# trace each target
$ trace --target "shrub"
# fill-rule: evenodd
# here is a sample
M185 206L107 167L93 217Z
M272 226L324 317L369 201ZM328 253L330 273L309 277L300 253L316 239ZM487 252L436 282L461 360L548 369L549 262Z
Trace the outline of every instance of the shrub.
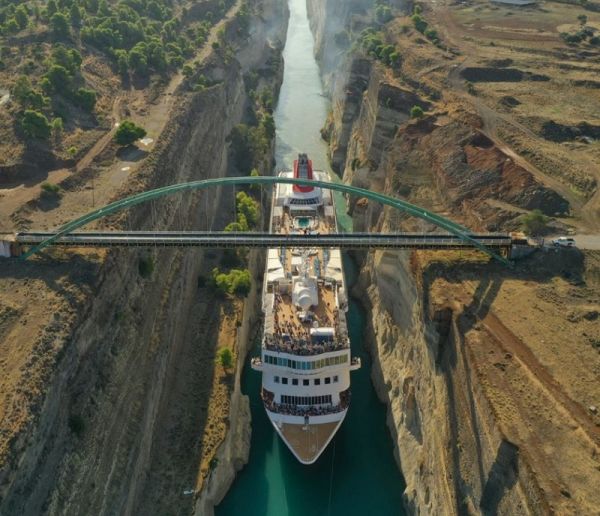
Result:
M60 196L60 187L56 184L48 182L43 182L41 185L42 192L42 196L45 197L50 197L55 198L59 196Z
M123 120L120 124L114 136L114 140L121 146L125 146L129 145L133 143L137 140L147 135L146 131L141 127L137 125L133 122L129 120Z
M218 354L218 361L224 369L230 369L233 365L233 354L229 348L222 348Z
M94 90L85 88L79 88L75 95L75 102L83 109L88 112L92 112L94 110L96 102L96 93Z
M428 26L427 22L424 19L420 14L414 14L411 18L415 27L419 32L424 33L426 30Z
M521 220L522 225L526 233L530 235L537 235L543 233L546 229L550 218L545 215L538 209L534 209L528 214L523 216Z
M423 117L424 113L423 109L419 106L416 106L416 105L411 108L410 113L411 118L419 118Z
M25 110L20 122L21 127L25 135L30 138L45 139L49 139L51 132L51 126L46 116L38 111L32 110Z
M275 124L273 116L268 113L264 115L262 122L262 126L267 137L268 138L273 138L275 135Z
M236 195L236 203L238 218L240 222L245 221L246 228L251 228L255 226L258 221L259 213L259 208L257 202L244 192L242 191Z
M250 291L251 285L251 279L249 270L245 269L233 269L228 273L220 272L218 268L214 268L212 272L213 285L217 292L222 295L229 294L235 294L243 297L247 296Z

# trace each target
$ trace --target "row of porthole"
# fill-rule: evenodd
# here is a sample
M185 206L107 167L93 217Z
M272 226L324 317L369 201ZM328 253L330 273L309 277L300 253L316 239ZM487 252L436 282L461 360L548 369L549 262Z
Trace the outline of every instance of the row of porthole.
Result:
M324 384L328 385L332 383L336 383L339 381L339 377L336 375L332 377L326 377L322 380L324 380ZM288 385L288 378L284 377L274 376L274 383L280 383L284 385ZM321 378L314 378L312 383L316 386L321 385ZM295 386L299 386L299 379L295 378L291 378L291 384ZM302 379L302 386L310 386L310 380L308 379Z

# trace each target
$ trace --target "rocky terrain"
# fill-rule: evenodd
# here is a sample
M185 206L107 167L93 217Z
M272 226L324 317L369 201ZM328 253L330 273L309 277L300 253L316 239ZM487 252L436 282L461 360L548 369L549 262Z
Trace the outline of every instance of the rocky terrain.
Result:
M540 252L508 270L472 253L378 252L363 258L362 276L356 291L370 311L370 347L374 360L372 377L381 399L389 405L388 423L395 442L397 461L406 479L405 502L408 511L423 514L595 514L599 501L596 487L600 481L600 391L596 380L600 372L597 320L600 307L598 296L599 252L573 249ZM394 195L445 215L475 230L520 230L523 216L537 208L551 218L556 228L598 235L598 144L592 135L600 117L596 107L597 91L589 82L600 53L593 44L569 45L561 34L578 28L574 6L550 2L528 8L504 7L484 2L395 5L385 2L308 1L323 76L332 99L332 111L323 133L329 144L332 167L348 182ZM356 230L427 230L428 225L362 200L349 200ZM585 24L595 27L597 14L587 10Z
M251 330L257 304L250 301L244 309L215 301L202 281L219 262L220 254L174 249L76 253L56 251L26 263L3 260L0 269L1 388L0 397L0 514L144 514L168 511L193 512L199 492L208 482L210 491L201 514L221 497L233 474L221 470L240 466L247 456L249 424L247 402L239 392L239 367L245 358L244 336ZM253 103L244 76L254 72L257 85L277 93L281 78L281 43L285 37L286 8L280 2L258 1L234 3L195 57L199 63L192 75L174 77L152 101L129 104L131 116L144 123L154 142L125 155L110 143L57 179L63 193L51 202L41 194L36 177L23 196L4 191L10 207L3 202L3 226L53 227L119 197L163 185L236 173L226 145L233 126L246 120ZM98 227L179 229L226 225L232 217L231 192L213 192L171 197L145 205L97 223ZM228 372L215 362L215 351L222 346L233 347L236 367ZM270 171L273 143L261 166ZM228 45L210 45L218 40ZM237 16L242 7L247 15Z

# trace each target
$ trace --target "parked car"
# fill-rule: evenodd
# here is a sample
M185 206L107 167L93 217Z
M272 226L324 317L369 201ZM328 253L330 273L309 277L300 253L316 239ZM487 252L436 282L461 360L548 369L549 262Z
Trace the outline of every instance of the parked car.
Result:
M575 246L575 242L573 238L569 237L562 236L552 240L552 244L556 247L573 247Z

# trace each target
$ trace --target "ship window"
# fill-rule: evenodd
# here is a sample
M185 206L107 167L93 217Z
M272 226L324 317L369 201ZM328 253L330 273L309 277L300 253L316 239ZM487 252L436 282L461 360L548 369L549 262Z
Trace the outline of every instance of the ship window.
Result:
M288 383L288 379L287 377L283 377L281 378L282 384L287 385Z
M337 375L333 377L333 382L336 383L340 380L339 379Z
M280 380L279 376L274 376L274 381L275 383L279 383L280 381Z
M304 379L303 381L303 385L306 386L310 385L309 384L309 380L308 379Z
M320 379L318 378L314 380L314 385L320 385Z
M294 379L296 378L292 379L292 385L298 385L298 379Z
M331 383L331 379L330 377L326 377L324 381L325 384L329 384Z

